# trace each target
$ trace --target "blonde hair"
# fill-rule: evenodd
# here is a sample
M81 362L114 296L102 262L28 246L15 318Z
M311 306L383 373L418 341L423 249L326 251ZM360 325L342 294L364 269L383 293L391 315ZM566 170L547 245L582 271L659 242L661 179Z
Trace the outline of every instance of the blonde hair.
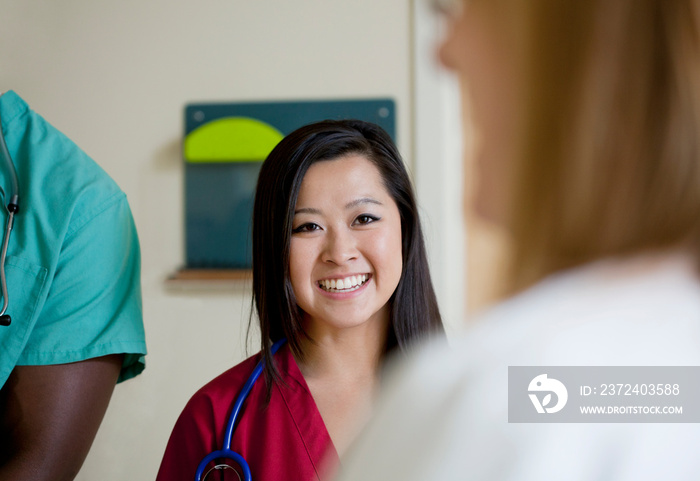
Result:
M512 267L509 277L513 290L523 288L550 273L604 257L625 255L651 249L662 249L694 242L696 258L700 258L700 67L699 0L486 0L482 5L506 4L512 7L509 19L495 20L514 29L520 41L511 43L521 61L520 68L518 142L509 186L514 190L506 224L513 238ZM509 9L498 8L499 15Z

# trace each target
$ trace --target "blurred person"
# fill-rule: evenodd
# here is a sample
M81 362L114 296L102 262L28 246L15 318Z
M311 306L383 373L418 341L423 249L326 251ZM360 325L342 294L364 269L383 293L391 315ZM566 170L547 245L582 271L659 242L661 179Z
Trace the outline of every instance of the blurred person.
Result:
M700 471L700 425L681 421L577 423L509 423L509 366L700 366L700 13L698 0L468 0L440 3L448 18L448 32L438 51L442 63L457 73L463 94L468 97L478 141L475 147L477 190L464 204L501 229L511 243L506 295L449 347L434 342L396 369L379 400L374 418L344 459L340 480L623 480L696 480ZM682 406L692 414L697 404ZM529 403L526 392L515 393ZM689 392L698 386L682 386Z
M388 134L375 124L354 120L318 122L298 129L282 139L263 163L257 184L253 216L253 298L261 333L261 352L232 368L201 388L191 399L176 422L165 452L157 479L161 481L204 479L250 479L257 481L322 479L329 475L369 415L385 357L393 350L405 351L417 340L445 334L430 277L421 227L412 185L399 153ZM252 387L235 423L231 417L235 400L246 384ZM251 373L264 358L264 378L256 382ZM276 354L272 350L287 338Z
M91 446L109 403L115 384L138 375L144 368L146 349L142 313L140 277L140 251L136 230L126 196L117 185L86 153L34 111L12 90L0 95L1 142L0 189L3 202L3 226L14 223L11 233L4 229L2 262L3 304L0 331L0 480L72 480L77 474Z

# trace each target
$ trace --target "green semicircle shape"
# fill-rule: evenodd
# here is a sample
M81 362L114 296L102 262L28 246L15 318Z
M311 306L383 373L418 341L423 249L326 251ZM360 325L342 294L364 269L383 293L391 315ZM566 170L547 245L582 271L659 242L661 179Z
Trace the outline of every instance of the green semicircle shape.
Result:
M283 137L281 133L271 125L256 119L245 117L226 117L209 122L195 129L184 138L184 157L187 162L240 162L263 161Z

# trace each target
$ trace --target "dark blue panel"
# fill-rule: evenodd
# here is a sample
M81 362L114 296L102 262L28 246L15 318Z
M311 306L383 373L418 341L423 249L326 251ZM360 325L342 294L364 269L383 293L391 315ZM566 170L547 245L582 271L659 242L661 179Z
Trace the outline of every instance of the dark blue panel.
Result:
M187 267L192 268L248 268L251 264L252 254L250 242L252 227L251 223L255 186L262 162L240 162L233 164L201 164L186 164L185 174L187 198L186 205L186 235Z

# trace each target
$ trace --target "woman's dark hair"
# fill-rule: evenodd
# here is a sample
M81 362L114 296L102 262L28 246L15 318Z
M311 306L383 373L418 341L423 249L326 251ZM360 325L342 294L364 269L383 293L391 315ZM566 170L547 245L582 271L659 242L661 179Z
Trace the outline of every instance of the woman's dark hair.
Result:
M440 314L429 271L425 247L412 185L398 150L387 133L377 125L359 120L328 120L301 127L284 138L272 151L262 165L257 184L253 216L253 301L260 323L262 353L264 358L268 386L279 377L270 351L271 343L285 336L296 358L303 359L300 340L306 335L302 325L302 311L297 305L290 278L289 258L294 211L302 181L309 167L315 162L333 160L352 154L364 156L377 167L387 190L397 205L401 217L403 270L398 285L390 300L390 330L387 336L387 352L397 347L403 350L414 341L431 335L444 333Z

